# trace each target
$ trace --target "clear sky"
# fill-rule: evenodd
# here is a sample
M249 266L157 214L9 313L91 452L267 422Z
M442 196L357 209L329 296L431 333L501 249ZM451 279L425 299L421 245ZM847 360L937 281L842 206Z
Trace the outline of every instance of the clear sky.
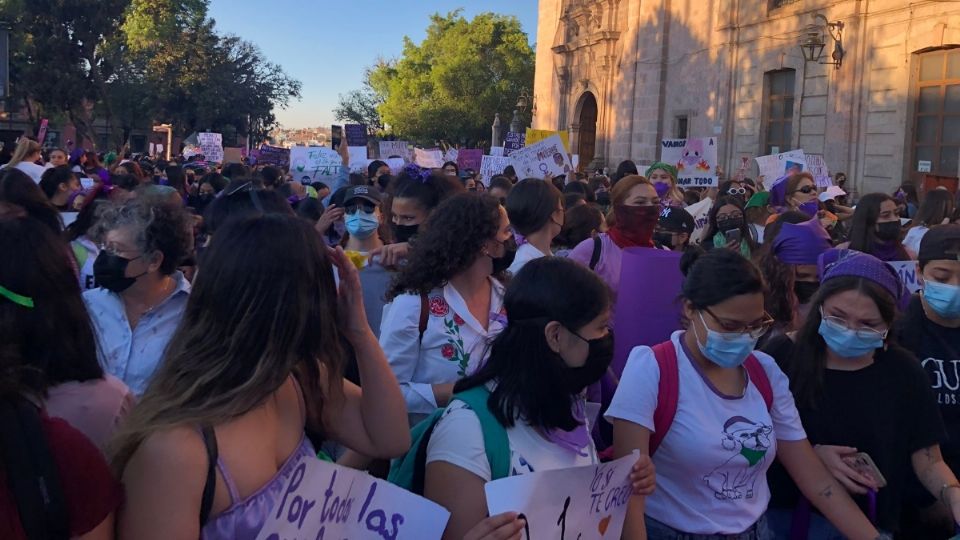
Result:
M285 0L211 0L209 14L215 21L219 32L238 35L260 46L268 60L279 65L290 75L302 82L302 99L285 110L276 110L279 121L286 127L316 127L334 123L332 109L336 106L338 95L360 87L364 68L373 64L377 57L394 58L400 55L405 34L418 43L424 39L430 15L437 12L444 13L463 7L463 16L469 19L480 12L492 12L517 16L533 45L536 38L537 0L475 0L471 3L451 0Z

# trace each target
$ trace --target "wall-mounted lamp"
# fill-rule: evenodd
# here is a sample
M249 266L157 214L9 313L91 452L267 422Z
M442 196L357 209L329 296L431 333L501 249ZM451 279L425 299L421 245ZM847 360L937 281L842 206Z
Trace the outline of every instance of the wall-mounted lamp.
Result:
M805 61L819 63L823 65L834 65L838 70L841 66L845 53L842 43L842 34L845 24L841 21L829 22L822 14L815 14L815 20L823 24L812 24L807 26L805 37L800 45ZM834 47L831 56L833 61L829 62L822 61L824 49L826 45L826 34L834 41Z

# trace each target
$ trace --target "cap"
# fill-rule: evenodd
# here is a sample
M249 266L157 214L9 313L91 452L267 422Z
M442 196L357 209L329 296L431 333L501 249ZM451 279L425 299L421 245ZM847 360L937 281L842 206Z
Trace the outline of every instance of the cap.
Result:
M673 232L692 233L695 226L695 221L691 214L682 208L674 207L665 207L660 211L659 223L659 227L665 230Z
M918 258L921 267L934 260L953 260L960 261L960 224L949 224L932 227L925 233L920 243Z
M771 194L768 192L759 192L751 196L744 209L747 209L757 207L761 208L769 205L770 201Z
M363 199L374 204L379 204L381 201L381 195L379 190L375 186L360 185L348 187L344 195L343 204L345 205L355 198Z
M837 186L829 186L825 191L818 196L818 197L821 202L825 202L829 200L832 200L838 197L846 196L847 194L844 190Z

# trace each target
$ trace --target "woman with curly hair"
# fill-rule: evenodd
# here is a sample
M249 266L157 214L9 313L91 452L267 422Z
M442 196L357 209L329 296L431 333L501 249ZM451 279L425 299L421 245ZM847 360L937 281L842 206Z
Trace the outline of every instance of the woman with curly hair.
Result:
M423 230L413 244L407 264L402 266L387 292L387 302L382 319L380 342L400 383L412 425L448 402L455 383L465 376L472 374L481 363L489 339L498 334L504 326L503 303L504 288L498 279L511 264L516 253L506 211L494 197L461 193L445 201L430 215Z

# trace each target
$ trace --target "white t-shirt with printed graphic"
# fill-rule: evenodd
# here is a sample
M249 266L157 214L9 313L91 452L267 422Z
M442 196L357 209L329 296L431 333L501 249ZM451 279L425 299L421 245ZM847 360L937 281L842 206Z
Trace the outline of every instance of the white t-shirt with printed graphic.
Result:
M434 428L427 447L426 463L442 461L449 463L468 471L487 481L491 480L492 475L486 454L480 421L469 406L458 400L453 400ZM519 419L513 427L507 429L511 457L510 476L548 470L554 470L591 465L599 462L592 439L581 454L552 442L540 435L538 431ZM588 422L588 433L591 426Z
M679 394L676 414L670 428L653 457L657 472L657 490L646 499L646 514L654 519L681 531L696 534L735 534L748 530L765 512L771 497L765 474L776 457L777 440L796 441L806 438L786 377L772 358L761 352L754 353L767 374L773 393L773 405L769 412L761 392L750 382L743 397L724 396L702 375L699 369L689 358L680 342L683 332L675 332L670 338L677 350L679 377ZM653 351L648 347L636 347L630 354L617 391L606 414L607 419L620 419L635 423L653 431L660 373Z

